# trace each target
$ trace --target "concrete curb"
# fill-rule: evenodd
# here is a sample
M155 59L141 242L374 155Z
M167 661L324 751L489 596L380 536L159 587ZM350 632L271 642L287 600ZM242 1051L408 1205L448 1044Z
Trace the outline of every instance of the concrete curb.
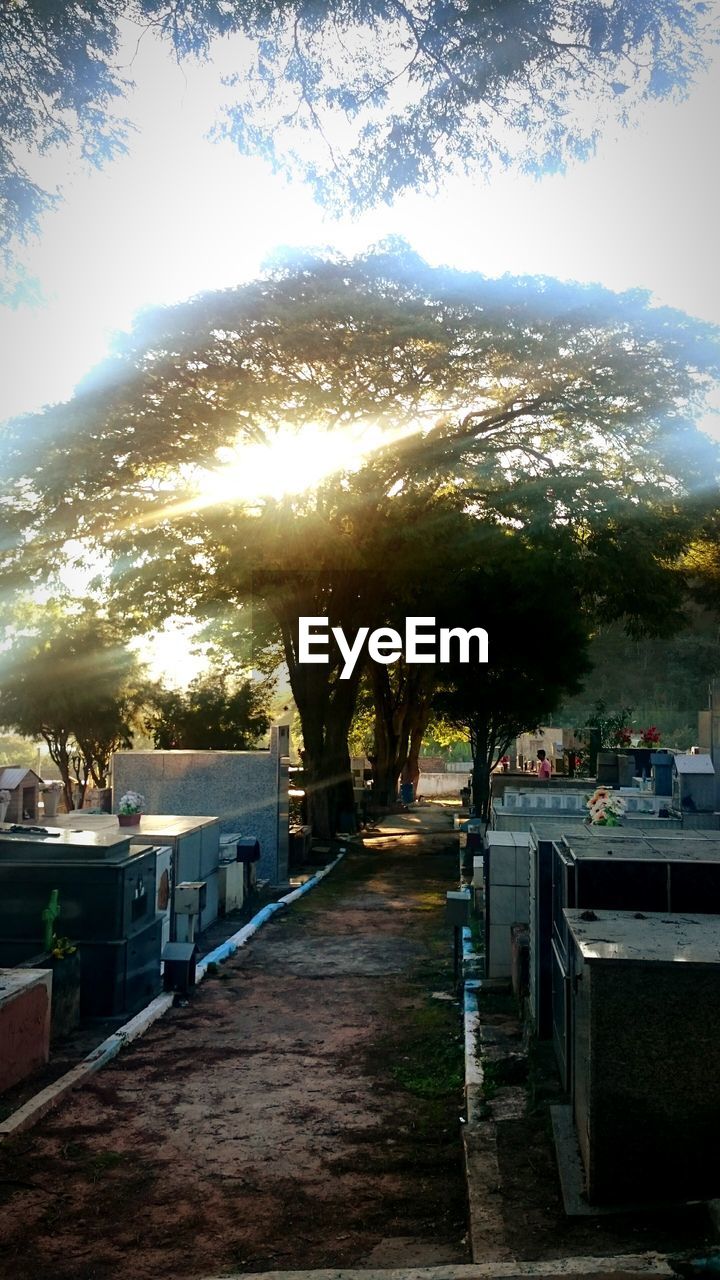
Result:
M664 1256L654 1253L636 1255L618 1255L614 1257L585 1257L554 1259L532 1262L504 1261L473 1264L451 1264L440 1266L379 1269L342 1268L295 1271L272 1271L260 1273L226 1273L222 1276L205 1276L201 1280L527 1280L534 1278L549 1280L565 1277L586 1277L590 1280L605 1280L622 1276L643 1277L648 1276L669 1277L674 1275Z
M481 964L481 957L474 952L471 929L465 926L462 931L463 1016L464 1032L464 1080L467 1121L470 1125L480 1118L483 1099L483 1068L479 1053L479 1039L480 1019L478 996L482 986L482 981L478 976L478 971Z
M99 1045L79 1063L20 1107L0 1124L0 1142L30 1128L48 1112L59 1104L66 1095L77 1088L119 1053L122 1048L140 1036L173 1005L174 993L163 993L154 998L147 1006ZM345 856L344 851L331 863L297 889L263 908L241 929L205 957L197 967L196 977L199 983L206 975L209 965L223 963L251 938L273 914L282 909L310 890L335 868Z
M466 978L463 987L465 1098L467 1122L463 1129L463 1147L468 1204L468 1215L471 1256L477 1260L477 1267L468 1274L483 1275L477 1268L489 1263L493 1269L485 1274L500 1277L498 1266L511 1262L512 1254L507 1246L500 1197L500 1179L494 1122L484 1119L483 1065L479 1055L480 1014L477 999L483 983L478 978ZM463 930L463 965L465 973L478 958L473 955L470 930Z
M481 985L480 980L467 980L464 987L464 1053L465 1097L468 1124L473 1124L480 1116L483 1097L483 1067L477 1051L480 1022L480 1016L478 1004L478 995Z
M481 960L473 951L471 930L465 927L462 938L463 954L464 1086L467 1122L463 1129L463 1146L468 1203L469 1232L471 1255L477 1262L476 1268L467 1274L482 1275L481 1267L487 1264L494 1268L485 1274L501 1276L498 1266L512 1263L512 1254L507 1246L500 1196L500 1183L495 1124L484 1118L483 1064L479 1052L480 1014L478 1000L483 981L475 976Z

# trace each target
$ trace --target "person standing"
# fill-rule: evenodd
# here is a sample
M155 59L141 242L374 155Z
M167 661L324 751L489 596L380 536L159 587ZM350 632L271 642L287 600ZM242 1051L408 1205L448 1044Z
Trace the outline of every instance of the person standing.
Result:
M536 771L539 778L546 780L550 779L552 771L551 764L544 749L540 749L537 753L537 762Z

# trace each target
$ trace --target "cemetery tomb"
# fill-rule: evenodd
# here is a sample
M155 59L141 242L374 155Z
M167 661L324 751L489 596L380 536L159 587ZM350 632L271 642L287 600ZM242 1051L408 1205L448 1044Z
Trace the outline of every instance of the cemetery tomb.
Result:
M120 797L126 790L136 790L146 797L148 812L156 814L174 814L190 818L201 812L213 814L222 834L240 830L260 841L261 857L258 874L275 886L287 884L289 828L288 768L289 730L287 725L275 725L271 728L269 749L241 751L122 751L114 753L112 760L113 796ZM203 929L217 914L217 878L214 885L208 883L208 904L201 923ZM186 878L198 878L194 871Z
M145 1005L159 990L162 917L157 914L156 847L131 844L131 836L115 831L76 831L49 827L47 835L32 835L29 830L13 836L0 829L0 965L14 966L33 958L43 950L43 912L54 889L59 891L60 914L55 923L55 932L76 944L81 954L81 1010L84 1015L120 1015L134 1012Z
M552 910L552 861L553 837L531 826L529 852L529 940L530 956L529 989L530 1014L535 1035L540 1039L549 1039L552 1034L552 1004L551 993L552 971L551 932Z
M174 857L173 850L168 846L156 848L156 911L162 918L161 934L162 948L170 941L172 917L174 878Z
M485 863L483 878L485 894L485 971L488 978L510 978L512 970L511 926L516 923L527 923L529 919L529 832L505 832L489 831L486 838Z
M572 1013L569 992L569 941L564 909L629 910L644 912L691 912L703 915L720 913L720 838L710 832L671 833L664 837L609 828L590 828L582 833L569 832L553 843L551 858L552 887L551 951L552 1031L555 1053L564 1087L569 1090L572 1066ZM545 946L542 921L540 940L536 945Z
M530 1013L534 1034L541 1039L550 1039L552 1035L552 922L553 916L552 871L554 846L566 834L568 843L577 848L584 841L602 842L607 841L609 832L589 825L577 828L558 818L553 821L533 822L530 827L529 906L530 964ZM655 833L651 825L635 825L631 828L612 828L612 838L617 843Z
M717 1156L720 1133L720 918L708 915L598 911L596 920L586 921L578 908L564 912L570 947L570 983L573 1036L572 1110L591 1205L713 1198L720 1195L720 1167Z
M207 928L218 918L219 902L220 824L217 817L144 814L138 826L132 829L132 844L169 847L172 851L172 885L187 881L205 880L207 886L206 905L198 922L198 933ZM175 917L171 894L170 911L170 940L176 940Z
M52 974L50 970L0 968L0 1095L48 1062L50 1039Z
M526 830L532 825L539 829L544 825L548 826L560 820L569 826L582 825L588 821L587 796L594 788L593 780L586 780L583 790L567 790L554 787L512 790L507 788L502 797L492 802L492 825L494 830ZM669 798L628 786L619 790L626 807L625 825L640 823L663 829L679 829L683 825L680 819L667 816L659 817L660 811L668 812Z
M674 757L672 779L674 805L684 813L712 813L715 808L715 771L710 755L701 753L694 755L678 755Z

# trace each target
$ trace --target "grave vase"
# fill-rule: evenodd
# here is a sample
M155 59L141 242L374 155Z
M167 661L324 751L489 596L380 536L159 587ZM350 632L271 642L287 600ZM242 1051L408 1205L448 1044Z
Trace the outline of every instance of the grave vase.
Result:
M139 826L142 815L139 813L133 813L129 814L118 814L117 816L120 827L132 827Z
M44 814L45 818L53 817L57 815L60 796L60 790L52 790L44 792L43 796Z

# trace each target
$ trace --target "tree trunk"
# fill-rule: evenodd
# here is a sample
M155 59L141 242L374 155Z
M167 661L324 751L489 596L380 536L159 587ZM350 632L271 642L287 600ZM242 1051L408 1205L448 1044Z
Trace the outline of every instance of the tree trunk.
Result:
M492 762L486 757L478 754L473 758L472 787L472 797L476 816L482 819L487 823L490 819L491 777Z
M378 664L372 666L372 679L375 704L375 743L373 773L374 778L373 791L379 805L391 805L397 800L398 780L413 781L416 787L419 774L418 758L420 747L429 718L429 688L432 678L425 666L406 666L401 658L396 665L392 678L388 667Z
M317 754L306 747L303 754L308 823L312 826L313 834L322 839L331 839L339 829L350 830L354 824L354 802L349 754L348 749L327 744Z
M504 726L500 727L490 719L478 719L470 727L470 737L473 759L472 786L472 798L476 816L482 819L486 824L490 822L492 789L491 777L493 769L507 749L512 739Z
M401 766L403 716L397 705L391 683L389 670L385 665L373 664L371 671L371 678L375 708L373 764L373 795L375 803L383 807L391 806L397 799L398 782Z
M69 734L62 731L56 734L48 731L41 731L48 748L48 753L60 772L63 786L63 792L67 813L73 809L72 795L73 783L70 772L71 766L71 759L68 747Z
M304 744L303 761L305 771L309 821L315 835L323 839L331 839L341 825L354 823L354 809L348 740L364 662L359 660L347 680L339 678L345 661L330 647L328 664L299 662L299 618L325 616L330 625L342 625L346 635L366 620L361 616L369 609L367 575L323 569L316 574L308 571L273 574L270 582L263 585L267 606L280 627L290 682L301 722Z
M419 757L423 739L430 719L431 710L429 697L427 697L422 704L416 707L409 739L408 757L403 772L403 780L411 781L416 795L420 776Z
M304 749L302 754L309 823L318 839L331 840L341 824L345 830L354 820L354 805L350 759L347 742L357 696L360 673L357 667L348 681L328 680L328 669L322 666L289 662L290 680L302 726ZM286 641L286 652L293 652L290 643Z

